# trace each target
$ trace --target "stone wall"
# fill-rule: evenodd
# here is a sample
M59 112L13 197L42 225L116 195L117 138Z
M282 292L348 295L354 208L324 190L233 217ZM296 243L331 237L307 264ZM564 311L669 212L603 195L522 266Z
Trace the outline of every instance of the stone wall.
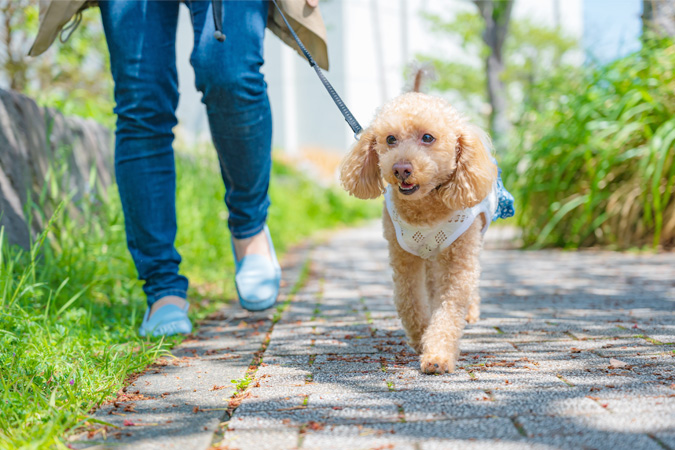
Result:
M95 191L103 196L113 179L112 156L112 135L110 130L93 121L75 117L66 117L54 110L40 107L31 99L15 92L0 89L0 226L4 227L9 243L28 248L31 236L39 232L44 224L39 215L32 214L29 226L26 209L30 199L36 204L46 181L57 183L59 196L73 195L74 203L85 194ZM47 217L55 205L51 202L45 205Z

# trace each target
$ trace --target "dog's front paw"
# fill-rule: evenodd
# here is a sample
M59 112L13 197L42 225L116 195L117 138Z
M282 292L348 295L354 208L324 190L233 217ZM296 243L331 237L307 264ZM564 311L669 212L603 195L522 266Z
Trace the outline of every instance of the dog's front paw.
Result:
M422 372L428 374L440 374L449 373L454 372L456 360L449 354L434 354L424 353L420 359L420 363Z
M480 306L474 303L469 306L466 317L466 321L471 324L478 322L478 321L480 317Z

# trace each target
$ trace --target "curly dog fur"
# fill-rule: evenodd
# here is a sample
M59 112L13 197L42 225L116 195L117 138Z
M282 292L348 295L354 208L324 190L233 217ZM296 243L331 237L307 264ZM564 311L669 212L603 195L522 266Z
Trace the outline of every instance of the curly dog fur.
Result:
M417 92L402 94L382 107L371 124L345 158L340 169L340 180L346 191L359 198L370 199L378 197L383 193L385 182L392 185L392 199L396 209L403 220L412 225L432 225L446 218L454 211L475 206L488 195L497 177L497 168L490 158L488 139L479 128L470 124L444 100ZM385 207L383 217L384 235L389 244L390 260L393 269L395 303L410 344L420 355L421 370L427 373L453 372L459 353L459 341L466 323L478 321L480 300L478 289L480 270L479 257L482 246L482 229L487 218L480 216L463 235L433 258L423 259L404 250L398 243L392 221Z

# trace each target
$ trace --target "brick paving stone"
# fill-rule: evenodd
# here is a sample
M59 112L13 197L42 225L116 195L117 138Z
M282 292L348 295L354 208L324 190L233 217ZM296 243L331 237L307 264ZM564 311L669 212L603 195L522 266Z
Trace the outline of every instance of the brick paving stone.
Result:
M381 391L390 391L386 383L386 378L384 374L375 372L377 373L351 373L347 374L343 373L320 374L314 375L314 383L317 385L331 385L338 389L353 387L353 388L364 392Z
M620 433L611 433L585 429L581 433L573 435L560 435L546 436L531 438L528 442L541 444L547 449L574 450L584 449L593 450L663 450L663 448L652 438L644 434Z
M519 433L508 418L490 418L479 419L458 419L451 421L442 421L368 424L361 426L325 426L322 430L308 431L303 444L310 448L323 448L323 444L333 448L334 442L339 440L341 444L348 443L352 447L338 447L342 448L370 448L383 438L389 443L398 444L415 443L430 439L464 439L468 440L477 439L520 439Z
M297 448L298 438L298 430L291 428L282 428L280 429L237 430L231 431L227 431L224 438L221 442L222 447L233 450L276 450L281 448L286 449ZM186 447L190 449L196 447Z
M465 449L539 449L675 450L675 345L675 288L675 254L629 254L594 251L571 252L510 250L504 242L491 241L491 229L482 258L481 321L467 326L460 345L462 351L455 373L438 376L421 374L418 357L408 345L393 303L392 273L380 224L342 231L309 250L310 275L276 323L271 322L272 313L249 314L233 308L220 317L203 323L199 338L175 348L176 361L140 377L133 388L153 399L135 402L134 419L142 423L180 421L180 425L136 427L133 438L114 441L135 448L206 448L213 443L229 449L393 449L416 450ZM241 379L269 331L261 363L230 417L224 410L235 389L229 379ZM111 406L101 408L100 416L120 424L122 416L106 415ZM289 290L300 269L283 273ZM216 382L224 386L222 390L209 391ZM194 405L206 411L193 414Z
M387 393L354 391L345 391L333 390L332 392L314 393L309 396L308 403L310 407L324 408L329 407L329 408L352 407L357 406L365 408L375 408L384 407L385 409L397 406L396 398L388 392Z
M308 395L305 408L280 412L298 428L315 416L317 422L301 433L300 448L533 448L655 448L657 432L668 442L673 407L670 402L672 351L661 344L670 342L674 315L667 305L675 298L663 285L674 272L665 262L674 257L655 255L656 274L641 267L652 264L652 259L623 255L616 262L613 253L583 253L486 251L482 284L483 320L467 328L461 344L462 354L456 373L439 376L421 375L417 358L407 345L392 300L391 273L378 229L350 231L323 247L313 269L324 284L314 300L304 299L299 314L293 315L294 303L279 331L279 342L269 344L270 361L288 362L280 354L301 354L313 361L296 369L313 373L310 382L287 391L298 397ZM361 248L355 243L379 244L377 252L345 251L345 243ZM528 418L528 428L540 424L539 433L528 432L518 418ZM612 357L631 366L610 369ZM662 401L654 410L647 412L649 401ZM277 388L283 388L284 376L279 372ZM274 385L274 371L263 385ZM627 436L622 440L610 435L622 432ZM314 337L307 348L306 334ZM330 265L340 261L339 271ZM662 341L652 336L667 336Z
M292 387L283 386L279 387L262 387L254 389L250 394L237 409L237 413L244 413L250 411L262 411L281 410L298 408L302 406L308 394L306 389L299 387Z
M486 449L495 450L550 450L551 447L541 444L532 443L522 439L508 441L500 440L491 440L483 439L469 440L448 439L444 440L431 440L422 442L418 449L423 450L482 450Z
M668 448L672 449L675 448L675 431L671 430L670 432L664 433L656 433L651 437L661 443L662 448Z
M500 410L499 415L505 415L509 417L528 414L568 416L591 414L607 414L606 410L597 402L589 397L587 390L562 387L555 390L543 390L533 389L529 391L523 390L514 391L500 390L491 391L494 399L495 408Z

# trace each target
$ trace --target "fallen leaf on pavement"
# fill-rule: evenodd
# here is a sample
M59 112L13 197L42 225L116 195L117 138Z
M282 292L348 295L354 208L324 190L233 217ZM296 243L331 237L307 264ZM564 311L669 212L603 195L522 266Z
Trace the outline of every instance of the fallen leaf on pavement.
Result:
M618 360L614 358L611 358L610 361L610 368L620 368L628 366L628 363Z

